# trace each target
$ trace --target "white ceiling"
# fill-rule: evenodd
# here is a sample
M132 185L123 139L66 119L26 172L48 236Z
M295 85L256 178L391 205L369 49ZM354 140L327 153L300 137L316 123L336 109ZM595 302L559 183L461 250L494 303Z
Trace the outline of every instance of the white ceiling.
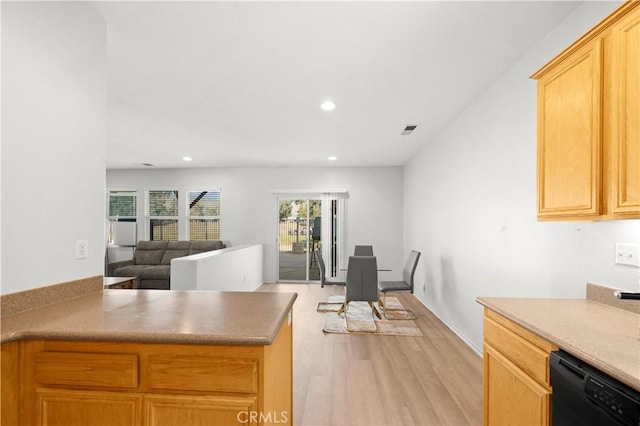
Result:
M570 2L339 2L159 2L100 2L93 4L108 23L108 169L145 167L141 163L153 163L156 167L321 166L391 166L404 164L433 136L581 3ZM338 105L333 112L322 111L318 106L328 98ZM407 124L419 125L410 137L399 135ZM339 158L334 163L326 160L331 154ZM191 163L183 162L182 156L194 157Z

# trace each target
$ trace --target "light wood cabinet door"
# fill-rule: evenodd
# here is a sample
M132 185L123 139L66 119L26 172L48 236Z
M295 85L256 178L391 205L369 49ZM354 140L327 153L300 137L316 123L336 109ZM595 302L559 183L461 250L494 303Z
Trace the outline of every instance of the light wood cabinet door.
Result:
M575 52L560 63L550 72L540 78L538 86L538 215L540 219L557 218L593 217L601 214L601 160L602 138L601 130L602 62L602 40L596 39Z
M207 426L254 425L258 423L252 420L259 418L256 398L252 396L205 396L151 395L144 398L145 415L144 426L173 426L178 425Z
M109 426L113 425L126 426L141 426L141 418L142 399L141 395L128 393L93 391L81 391L61 389L43 389L37 390L37 424L41 426Z
M550 400L551 392L530 377L490 345L485 344L484 355L484 425L506 425L511 426L524 425L528 426L541 425L550 425Z
M640 214L640 8L619 22L613 28L613 41L616 48L612 71L617 82L618 91L613 94L616 98L610 108L611 118L613 125L617 125L617 132L614 132L615 137L612 141L612 213L618 215Z
M3 376L2 385L10 389L19 383L24 403L20 414L17 404L21 401L3 390L2 401L12 411L5 416L3 404L3 422L21 421L17 424L54 426L145 425L151 426L261 424L291 425L293 420L292 388L292 323L290 315L271 345L211 345L156 343L40 340L25 342L19 355L14 346L14 355L10 356L9 346L3 345L2 367L22 371L21 377ZM15 368L18 360L24 367Z
M20 364L19 341L13 341L0 344L0 370L2 374L0 376L0 426L12 426L20 424L19 417L20 374Z

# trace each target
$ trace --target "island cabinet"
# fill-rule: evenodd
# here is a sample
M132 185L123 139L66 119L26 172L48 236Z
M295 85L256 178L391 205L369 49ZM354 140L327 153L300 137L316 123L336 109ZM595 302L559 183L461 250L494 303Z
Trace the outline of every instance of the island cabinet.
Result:
M488 425L550 425L550 412L551 390L549 372L549 355L556 347L486 307L484 315L483 384L483 424Z
M538 80L538 216L540 220L582 220L640 218L640 77L640 2L626 2L597 26L569 47L531 77Z
M19 382L20 378L20 342L16 341L2 343L0 346L1 351L0 356L0 375L1 379L0 384L0 425L17 425L21 424L19 414L19 392L20 386Z
M285 321L271 345L226 345L38 340L21 342L22 374L21 380L23 399L21 424L50 426L57 425L140 425L157 426L168 425L292 424L292 326Z

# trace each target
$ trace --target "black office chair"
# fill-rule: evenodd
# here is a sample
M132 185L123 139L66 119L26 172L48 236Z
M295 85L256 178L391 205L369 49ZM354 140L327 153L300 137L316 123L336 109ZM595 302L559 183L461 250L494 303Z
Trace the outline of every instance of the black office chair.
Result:
M356 245L354 251L354 256L374 256L373 251L373 247L370 245Z
M382 313L385 319L416 319L417 317L410 309L388 309L386 305L386 294L392 292L414 292L414 276L421 253L415 250L411 250L404 266L403 269L402 281L382 281L378 283L378 290L383 296L382 300L378 299L378 303L382 310ZM406 314L401 317L387 317L387 311L392 312L403 312Z
M326 280L326 269L320 249L314 250L315 259L316 258L320 274L321 289L326 285L346 286L346 282L340 281Z

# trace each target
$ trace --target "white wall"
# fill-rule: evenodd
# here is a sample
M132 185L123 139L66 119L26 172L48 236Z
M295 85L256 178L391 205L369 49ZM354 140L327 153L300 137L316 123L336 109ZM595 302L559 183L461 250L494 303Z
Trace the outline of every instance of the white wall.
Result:
M264 283L263 248L263 244L251 244L238 246L177 258L171 260L171 290L204 290L227 291L254 291Z
M584 297L586 282L606 284L632 290L638 290L639 269L613 265L615 242L640 242L640 220L597 222L538 222L536 218L536 82L527 78L534 72L613 10L618 4L586 2L555 31L546 37L499 81L472 104L436 137L429 141L421 152L404 169L404 251L414 248L424 253L415 277L418 283L426 282L426 293L418 286L417 296L450 326L479 351L482 343L482 311L475 298L481 296L532 297Z
M104 260L104 200L106 149L106 24L89 6L76 2L61 3L2 2L2 213L2 248L1 293L8 293L101 274ZM75 243L77 239L89 240L89 258L80 260L75 259Z
M278 212L274 190L300 190L345 188L349 193L346 210L346 249L352 251L354 244L373 244L380 263L395 270L398 277L403 261L399 248L402 244L402 169L398 167L363 168L234 168L200 169L107 170L107 189L170 189L201 190L221 187L221 239L231 241L232 245L264 243L265 282L276 282L276 244ZM391 279L382 274L380 279Z

